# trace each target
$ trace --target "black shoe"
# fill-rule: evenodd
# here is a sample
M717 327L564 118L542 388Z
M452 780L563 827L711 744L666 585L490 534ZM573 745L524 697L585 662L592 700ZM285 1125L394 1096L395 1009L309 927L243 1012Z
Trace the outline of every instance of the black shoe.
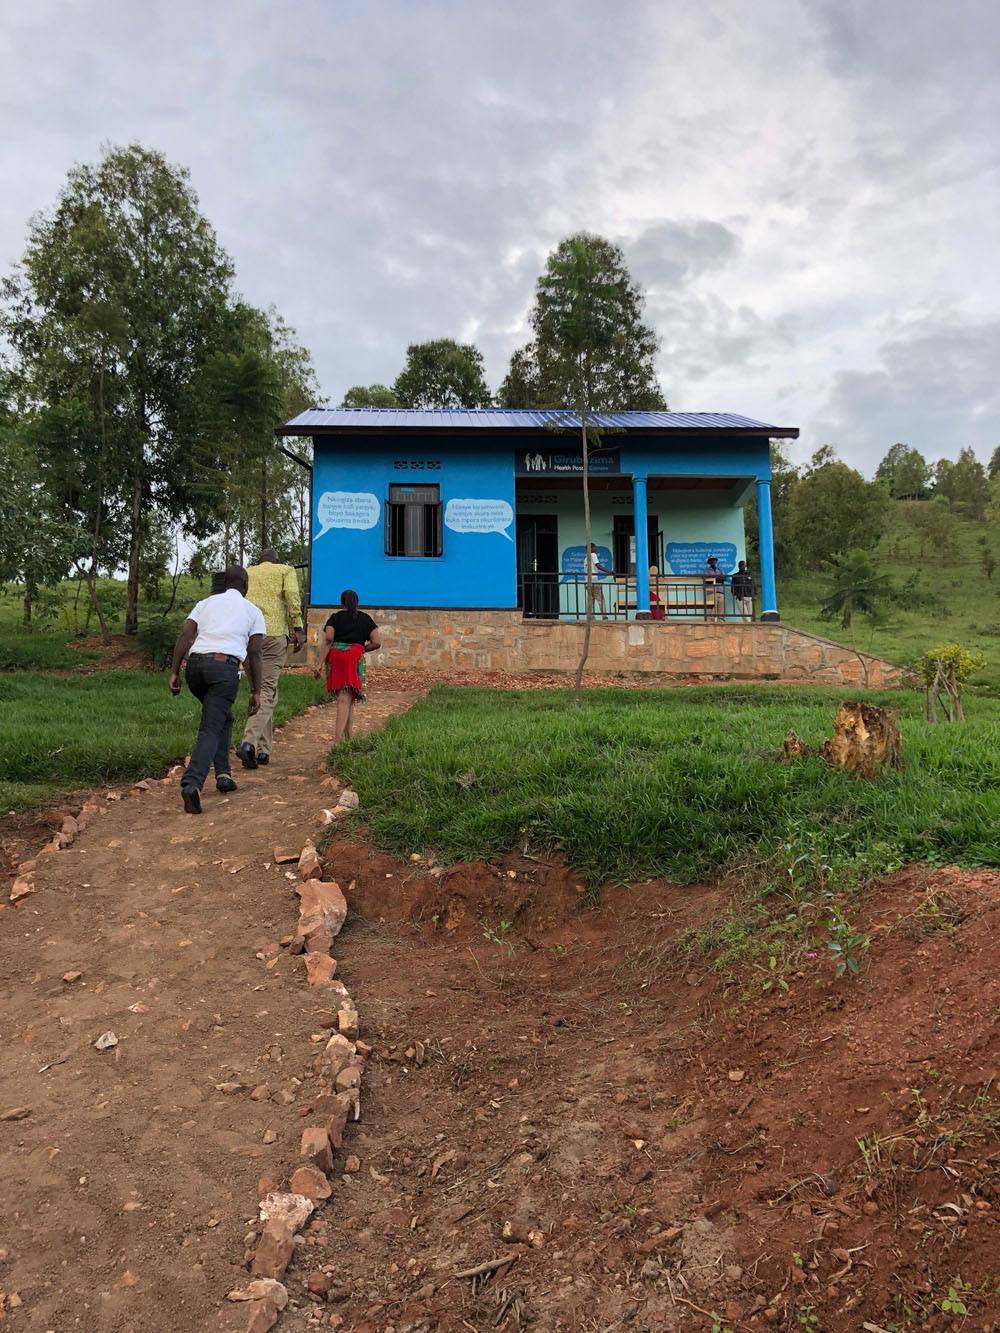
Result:
M253 745L248 742L243 742L236 747L236 754L239 758L245 769L254 769L258 766L258 762Z
M269 764L269 755L258 751L256 755L256 761L259 766L265 766Z
M219 792L226 793L237 792L238 786L235 782L230 774L222 774L216 776L216 787Z
M181 788L181 793L185 812L191 814L202 814L202 809L199 790L190 786Z

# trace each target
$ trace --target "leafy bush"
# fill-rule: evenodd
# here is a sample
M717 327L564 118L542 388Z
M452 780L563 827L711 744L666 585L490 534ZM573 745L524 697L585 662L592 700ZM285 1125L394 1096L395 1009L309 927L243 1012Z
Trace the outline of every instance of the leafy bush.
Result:
M161 618L148 621L139 627L137 635L137 643L146 661L153 670L167 669L171 663L173 646L182 628L183 620L172 620Z

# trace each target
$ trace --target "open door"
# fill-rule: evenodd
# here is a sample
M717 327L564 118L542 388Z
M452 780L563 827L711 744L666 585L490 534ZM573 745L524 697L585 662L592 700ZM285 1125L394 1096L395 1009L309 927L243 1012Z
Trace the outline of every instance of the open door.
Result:
M559 603L558 542L557 519L555 515L518 515L516 520L518 605L526 618L554 618L558 616Z

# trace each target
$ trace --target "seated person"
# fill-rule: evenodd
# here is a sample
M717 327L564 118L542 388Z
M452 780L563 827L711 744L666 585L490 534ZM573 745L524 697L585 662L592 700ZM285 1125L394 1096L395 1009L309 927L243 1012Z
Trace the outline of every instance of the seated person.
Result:
M658 586L660 573L656 564L649 567L649 596L650 618L654 620L664 620L666 615L666 610L659 596Z

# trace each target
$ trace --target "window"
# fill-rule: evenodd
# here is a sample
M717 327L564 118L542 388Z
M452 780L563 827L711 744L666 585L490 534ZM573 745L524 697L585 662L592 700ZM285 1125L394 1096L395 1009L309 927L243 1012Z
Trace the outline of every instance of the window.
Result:
M633 515L616 515L613 519L613 563L616 574L623 575L635 575L635 527ZM657 516L647 515L647 532L649 564L663 569L663 548L662 533L659 529Z
M442 532L440 490L439 485L389 485L389 502L386 509L386 554L390 556L421 557L440 557L442 553Z

